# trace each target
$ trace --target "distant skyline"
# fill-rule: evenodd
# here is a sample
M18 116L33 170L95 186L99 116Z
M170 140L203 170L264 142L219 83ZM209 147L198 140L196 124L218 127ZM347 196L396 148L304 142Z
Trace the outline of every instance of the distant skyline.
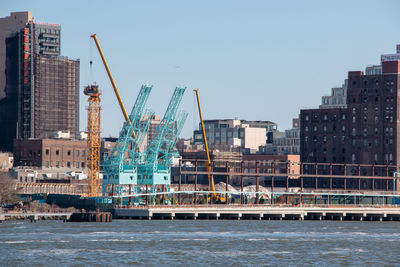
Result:
M126 107L129 112L143 83L154 84L147 106L162 116L175 87L182 84L188 87L181 105L190 114L181 136L189 138L198 126L198 115L193 89L199 89L204 119L239 118L249 120L269 120L277 123L280 131L290 128L292 120L305 107L318 107L322 95L329 95L332 87L340 86L347 77L347 71L364 70L366 66L380 63L380 54L395 53L396 44L400 43L400 2L396 1L266 1L129 1L110 4L109 1L50 1L14 1L0 2L0 17L10 16L10 12L31 11L36 21L61 24L61 55L80 59L80 129L85 131L87 120L87 98L83 93L83 86L96 81L102 90L102 137L117 136L124 119L95 45L89 36L96 32ZM92 70L89 65L90 60L94 60Z

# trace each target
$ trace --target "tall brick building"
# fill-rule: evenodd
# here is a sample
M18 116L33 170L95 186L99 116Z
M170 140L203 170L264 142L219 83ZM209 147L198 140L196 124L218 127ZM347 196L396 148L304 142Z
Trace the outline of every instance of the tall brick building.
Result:
M348 76L347 99L347 108L313 109L307 109L301 110L300 118L301 131L300 129L301 162L307 162L385 165L400 165L400 111L399 107L400 89L400 53L398 45L398 54L382 56L381 72L366 75L361 71L349 71Z

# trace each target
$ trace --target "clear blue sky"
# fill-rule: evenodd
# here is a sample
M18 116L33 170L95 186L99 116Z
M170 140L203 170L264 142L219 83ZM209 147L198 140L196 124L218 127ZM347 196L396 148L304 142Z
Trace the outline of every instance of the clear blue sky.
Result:
M297 116L303 107L318 107L322 95L330 94L330 87L341 85L349 70L364 70L366 65L379 64L380 54L394 52L396 43L400 43L400 1L361 0L355 1L231 1L99 1L28 1L10 0L0 2L0 16L4 17L13 11L32 11L36 21L62 24L62 55L81 59L81 92L86 84L96 80L103 92L102 103L102 136L116 136L122 125L123 117L98 53L89 37L92 32L97 34L121 94L129 112L135 100L141 84L148 82L154 85L148 104L157 114L163 114L175 86L185 84L188 88L181 106L190 113L182 134L187 138L198 124L198 115L191 89L199 88L204 119L237 118L252 120L269 120L278 123L279 131L290 127L292 118ZM86 129L86 112L87 98L81 93L80 129ZM94 63L91 81L89 63L91 56Z

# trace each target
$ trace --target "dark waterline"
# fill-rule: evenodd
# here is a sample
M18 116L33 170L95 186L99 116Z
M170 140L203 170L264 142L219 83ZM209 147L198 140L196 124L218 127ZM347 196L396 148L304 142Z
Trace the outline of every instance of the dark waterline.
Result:
M400 248L400 222L383 222L291 221L151 221L117 220L110 223L63 223L59 221L40 221L36 223L18 221L6 222L0 225L0 266L63 266L86 265L94 266L143 265L225 265L229 264L244 265L329 265L380 265L394 266L399 264Z

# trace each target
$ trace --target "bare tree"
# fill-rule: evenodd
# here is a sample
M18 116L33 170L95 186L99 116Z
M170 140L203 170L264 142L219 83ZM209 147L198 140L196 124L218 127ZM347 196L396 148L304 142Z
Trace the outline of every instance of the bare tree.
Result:
M16 201L16 192L17 194L16 185L16 180L11 177L7 172L0 172L0 203L5 203L3 202L11 203L15 201Z

